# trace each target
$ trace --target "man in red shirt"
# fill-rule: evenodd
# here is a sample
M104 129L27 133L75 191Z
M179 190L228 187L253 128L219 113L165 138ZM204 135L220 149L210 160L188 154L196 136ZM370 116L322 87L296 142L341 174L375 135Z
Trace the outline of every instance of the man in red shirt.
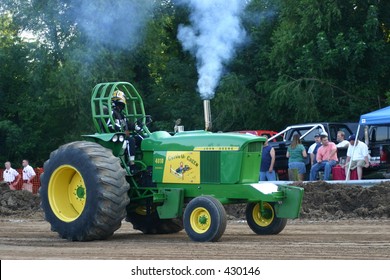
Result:
M314 181L317 177L320 170L324 170L324 180L329 180L332 168L332 167L336 165L338 160L337 153L337 148L335 143L330 142L327 135L321 135L321 140L322 146L318 149L317 154L317 163L313 165L310 171L310 181Z

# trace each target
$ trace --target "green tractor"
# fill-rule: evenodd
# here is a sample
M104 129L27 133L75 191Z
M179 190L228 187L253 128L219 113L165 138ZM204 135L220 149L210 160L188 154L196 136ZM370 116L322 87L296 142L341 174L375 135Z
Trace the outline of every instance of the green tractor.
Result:
M138 92L130 83L122 82L97 84L93 90L91 102L93 122L96 129L96 134L82 136L85 140L70 143L62 146L52 153L44 165L44 172L41 177L40 195L46 220L51 224L51 229L65 239L77 241L99 240L109 238L120 227L123 220L131 222L134 228L146 234L162 234L177 233L184 228L187 234L192 240L202 242L219 240L225 231L227 218L223 205L247 203L246 216L249 227L258 235L277 234L284 229L288 218L298 218L303 195L303 188L267 183L258 183L262 148L265 138L249 135L222 133L213 133L201 130L197 131L179 132L173 135L163 131L150 132L147 126L150 118L145 114L143 102ZM123 113L129 122L142 129L134 130L129 136L124 130L113 132L109 124L114 122L112 99L118 90L124 93L127 101ZM131 138L135 143L135 173L129 164L128 143Z

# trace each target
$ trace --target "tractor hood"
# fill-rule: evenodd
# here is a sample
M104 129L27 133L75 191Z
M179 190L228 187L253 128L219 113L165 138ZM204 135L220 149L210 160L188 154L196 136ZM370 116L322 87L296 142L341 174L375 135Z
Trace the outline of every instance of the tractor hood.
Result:
M142 147L144 158L151 154L150 162L153 164L153 181L157 183L203 184L226 184L249 183L258 183L262 149L265 138L252 135L246 135L235 133L214 133L203 131L190 131L177 133L173 136L166 132L153 132L150 137L143 140Z
M252 135L248 135L233 133L213 133L201 130L197 131L187 131L178 133L173 136L164 131L153 132L150 136L142 141L142 150L145 151L241 151L247 147L251 143L257 146L257 150L263 146L261 145L265 142L265 138Z

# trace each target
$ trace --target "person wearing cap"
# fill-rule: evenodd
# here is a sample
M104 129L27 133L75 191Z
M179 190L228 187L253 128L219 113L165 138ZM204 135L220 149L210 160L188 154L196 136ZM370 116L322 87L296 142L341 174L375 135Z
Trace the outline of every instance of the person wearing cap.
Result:
M18 172L14 169L11 167L11 163L8 161L6 162L5 163L5 169L3 172L3 177L4 181L8 184L11 190L16 190L16 187L20 180L20 176Z
M337 134L337 138L338 144L336 145L338 149L339 148L348 148L349 144L349 143L345 138L345 133L342 131L338 131Z
M313 181L317 179L318 173L320 170L324 170L324 180L329 180L332 171L332 167L336 165L338 160L337 153L337 148L335 143L329 141L328 136L324 135L320 135L322 146L318 150L316 158L318 162L314 165L313 165L310 171L310 181Z
M310 155L310 161L312 167L317 161L316 160L316 158L317 152L319 148L322 144L321 145L320 133L319 135L318 133L314 135L315 144L314 142L309 148L307 153Z
M347 152L347 157L345 165L345 174L347 174L348 170L349 163L351 160L351 166L350 170L358 169L357 170L358 180L361 180L362 178L363 171L363 167L368 168L369 166L369 160L368 156L369 154L368 150L368 146L363 142L356 139L356 135L352 134L353 135L350 135L348 139L349 145ZM349 178L349 176L346 177Z

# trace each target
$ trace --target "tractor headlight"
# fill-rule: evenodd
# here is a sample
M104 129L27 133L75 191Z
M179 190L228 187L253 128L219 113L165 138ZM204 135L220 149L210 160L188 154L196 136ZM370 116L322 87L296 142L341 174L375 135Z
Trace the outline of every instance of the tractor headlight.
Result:
M112 139L113 142L117 142L118 140L118 135L114 135Z
M119 141L122 142L124 141L124 135L120 135L119 137Z

